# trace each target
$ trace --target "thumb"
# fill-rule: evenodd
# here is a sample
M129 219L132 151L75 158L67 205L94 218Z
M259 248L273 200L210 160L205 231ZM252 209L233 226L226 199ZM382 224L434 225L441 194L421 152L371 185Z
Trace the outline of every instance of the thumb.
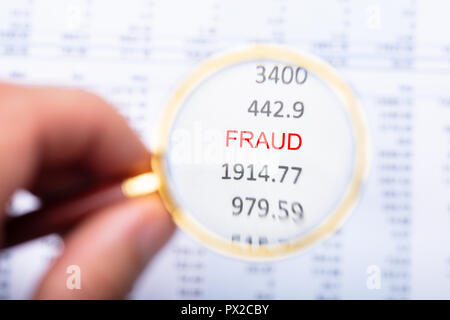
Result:
M130 290L134 282L148 262L170 237L174 228L172 221L157 195L144 198L131 200L102 210L94 214L68 235L63 253L55 262L43 279L35 295L39 299L112 299L123 298ZM68 280L71 275L79 287L69 284Z

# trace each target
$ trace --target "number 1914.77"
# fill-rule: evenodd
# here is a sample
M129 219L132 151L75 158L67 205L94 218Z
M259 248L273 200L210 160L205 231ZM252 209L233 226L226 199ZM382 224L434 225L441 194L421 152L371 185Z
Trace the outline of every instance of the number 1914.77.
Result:
M302 171L301 167L279 165L277 170L276 170L278 174L270 175L269 172L268 165L264 165L258 169L254 164L250 164L246 166L240 163L233 164L225 163L221 166L224 168L224 173L221 179L226 180L239 180L244 179L248 181L256 181L275 182L284 183L288 181L297 184Z
M291 203L285 200L278 200L278 208L274 210L270 209L269 201L264 198L259 199L252 197L243 197L237 196L232 199L233 216L239 216L244 215L249 216L256 215L260 218L269 218L280 221L290 219L295 222L298 223L302 221L304 217L304 213L302 205L298 202L295 201Z

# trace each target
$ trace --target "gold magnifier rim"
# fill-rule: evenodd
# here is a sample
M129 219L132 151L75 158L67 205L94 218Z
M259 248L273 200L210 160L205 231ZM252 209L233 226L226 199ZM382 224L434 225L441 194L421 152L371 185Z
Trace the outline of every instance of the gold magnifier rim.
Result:
M359 196L368 171L368 134L361 108L355 96L349 86L343 81L332 67L320 59L298 50L278 45L256 44L209 58L184 80L169 99L160 126L158 143L154 151L152 159L152 167L159 179L159 192L162 199L177 225L189 234L208 247L221 253L229 256L251 260L265 260L284 257L298 252L335 232L345 221L351 213ZM355 159L352 177L345 193L334 211L320 224L301 237L288 243L272 244L261 246L242 245L222 238L208 230L178 205L171 193L164 174L165 170L164 155L167 148L171 130L175 117L189 94L211 75L231 65L256 59L270 59L300 66L315 74L337 93L349 113L355 138Z

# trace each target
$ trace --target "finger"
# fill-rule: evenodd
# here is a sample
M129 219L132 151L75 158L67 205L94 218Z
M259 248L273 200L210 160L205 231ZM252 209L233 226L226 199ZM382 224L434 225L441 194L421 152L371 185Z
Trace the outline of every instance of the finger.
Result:
M2 131L0 138L0 152L2 156L0 170L2 181L0 192L0 205L4 205L16 189L30 186L33 179L42 168L61 167L70 166L77 163L100 179L107 177L137 173L149 169L149 154L144 146L122 118L106 102L94 95L80 90L56 88L34 88L0 84L0 127Z
M38 174L29 190L31 192L40 198L42 203L50 202L54 202L76 194L94 185L96 181L92 174L84 169L74 166L75 167L51 168L41 170Z
M169 238L173 230L173 223L156 195L143 199L137 199L111 207L105 209L93 215L67 237L63 255L57 259L45 277L36 292L35 297L41 299L112 299L123 298L131 290L131 285L145 266L148 261ZM68 289L67 284L68 277L72 275L66 273L68 266L78 265L80 272L80 289Z

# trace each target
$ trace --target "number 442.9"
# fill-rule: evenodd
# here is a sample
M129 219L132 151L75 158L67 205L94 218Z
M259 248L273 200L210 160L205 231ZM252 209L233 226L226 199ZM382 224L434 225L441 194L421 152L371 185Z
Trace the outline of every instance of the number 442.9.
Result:
M304 104L300 101L296 101L289 107L285 111L284 108L285 104L281 101L278 100L274 101L267 100L258 102L258 100L253 100L250 104L247 111L255 116L261 115L271 116L275 118L288 118L292 116L292 118L301 118L304 113Z

